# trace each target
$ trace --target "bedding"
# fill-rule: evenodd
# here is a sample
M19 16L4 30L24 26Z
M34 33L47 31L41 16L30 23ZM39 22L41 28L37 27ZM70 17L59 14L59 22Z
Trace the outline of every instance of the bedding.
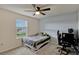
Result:
M36 50L40 48L42 46L50 41L50 36L46 35L35 35L37 36L32 36L24 38L23 40L24 44L32 49Z

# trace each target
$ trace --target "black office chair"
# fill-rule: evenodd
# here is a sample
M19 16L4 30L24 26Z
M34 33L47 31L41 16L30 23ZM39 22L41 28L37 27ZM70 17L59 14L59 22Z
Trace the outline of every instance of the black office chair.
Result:
M62 51L63 51L67 52L64 54L68 54L70 51L70 50L65 48L69 47L71 47L69 48L73 47L77 55L78 55L78 50L76 46L76 42L74 38L74 34L66 33L62 33L62 36L61 41L57 41L61 43L62 44L58 44L62 46L61 50L60 48L61 54L63 54ZM60 40L59 37L58 40Z
M62 46L63 47L58 47L56 48L60 50L57 51L61 53L60 54L67 54L71 51L65 48L67 47L71 47L71 45L64 41L62 38L61 34L59 33L59 29L57 32L58 41L58 45ZM63 52L64 52L65 53L63 53Z
M61 45L62 44L61 39L61 34L59 33L59 29L57 32L58 44L59 45Z

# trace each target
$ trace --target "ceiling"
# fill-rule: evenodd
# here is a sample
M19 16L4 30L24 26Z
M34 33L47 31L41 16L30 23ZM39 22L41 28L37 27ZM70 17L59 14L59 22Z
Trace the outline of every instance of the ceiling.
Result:
M3 8L11 11L16 12L20 14L32 17L38 18L42 18L53 15L58 15L59 14L73 12L79 10L79 5L77 4L36 4L36 6L40 6L42 8L40 9L47 8L51 8L51 10L49 11L43 12L47 15L37 15L33 16L34 12L26 12L23 10L34 10L34 7L33 9L32 4L2 4L1 6L0 4L0 8Z

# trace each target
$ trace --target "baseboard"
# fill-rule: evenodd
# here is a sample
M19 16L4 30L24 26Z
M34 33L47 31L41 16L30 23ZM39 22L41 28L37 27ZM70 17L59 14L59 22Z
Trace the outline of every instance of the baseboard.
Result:
M13 50L19 48L23 46L17 46L19 47L12 48L5 51L5 50L0 52L0 54L3 53L5 53Z

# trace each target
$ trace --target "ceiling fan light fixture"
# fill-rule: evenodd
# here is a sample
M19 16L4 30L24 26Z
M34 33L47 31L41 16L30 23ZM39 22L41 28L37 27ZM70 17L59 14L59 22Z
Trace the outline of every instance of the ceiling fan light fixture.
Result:
M35 14L38 15L41 13L38 11L36 11Z
M47 15L42 11L50 11L50 8L46 8L42 9L38 6L34 4L32 4L32 5L34 9L35 10L24 10L26 11L30 12L28 11L33 12L34 12L33 15L33 16L38 15Z

